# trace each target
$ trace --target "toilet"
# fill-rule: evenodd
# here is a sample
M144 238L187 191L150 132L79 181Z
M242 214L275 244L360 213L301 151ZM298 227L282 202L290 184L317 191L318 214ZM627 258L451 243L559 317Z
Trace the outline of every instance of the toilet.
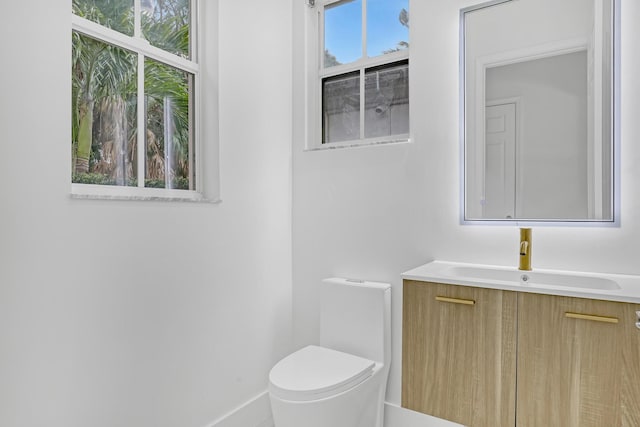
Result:
M318 346L310 345L290 354L275 365L269 373L269 394L275 427L383 427L384 400L391 356L390 325L390 310L391 288L389 284L337 278L324 279L320 286L320 341Z

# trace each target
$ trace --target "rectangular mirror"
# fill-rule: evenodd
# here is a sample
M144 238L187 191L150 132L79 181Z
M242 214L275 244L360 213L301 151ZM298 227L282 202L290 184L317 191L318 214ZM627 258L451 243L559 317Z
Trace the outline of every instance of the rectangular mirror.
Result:
M617 152L616 100L617 86L617 17L619 0L497 0L461 10L461 134L463 146L463 221L564 222L612 223L616 221L616 173L615 156Z

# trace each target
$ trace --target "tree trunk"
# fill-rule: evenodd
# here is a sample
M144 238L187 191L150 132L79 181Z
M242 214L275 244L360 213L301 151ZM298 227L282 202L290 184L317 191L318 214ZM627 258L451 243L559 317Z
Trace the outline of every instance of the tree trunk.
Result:
M78 140L75 169L76 173L89 173L89 164L92 142L93 120L93 100L84 96L78 106L79 123L78 134Z
M127 157L126 136L127 132L126 117L126 104L124 100L121 96L116 96L113 101L114 105L113 104L114 136L114 140L116 144L116 183L123 186L127 184L127 176L126 169Z

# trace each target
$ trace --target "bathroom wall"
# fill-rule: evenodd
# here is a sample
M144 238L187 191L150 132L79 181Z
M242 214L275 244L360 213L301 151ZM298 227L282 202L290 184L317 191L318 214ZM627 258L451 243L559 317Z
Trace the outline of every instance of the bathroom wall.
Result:
M220 0L220 171L222 204L196 204L70 200L70 128L71 0L36 0L27 2L4 2L0 41L0 325L0 426L13 427L205 426L267 389L268 369L291 349L291 0ZM216 5L216 0L205 0L208 9Z
M460 226L460 173L458 51L459 9L479 3L466 0L445 1L411 1L411 95L412 143L351 149L305 152L302 128L304 102L302 94L302 43L299 39L302 17L307 8L300 2L294 3L294 159L293 224L294 331L297 347L318 340L317 288L320 278L334 275L391 282L393 286L393 362L387 400L392 403L400 403L401 319L401 272L435 259L507 265L517 265L517 226ZM622 5L621 198L621 226L616 228L598 227L533 227L533 266L540 267L640 274L638 264L640 228L640 123L636 117L640 112L640 59L634 46L640 35L640 4L633 0L621 0Z

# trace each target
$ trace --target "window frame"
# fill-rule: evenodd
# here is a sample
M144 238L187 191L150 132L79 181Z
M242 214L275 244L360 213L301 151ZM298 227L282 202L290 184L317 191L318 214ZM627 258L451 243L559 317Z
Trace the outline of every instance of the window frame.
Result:
M367 57L367 0L362 0L362 55L358 60L348 63L325 68L324 63L325 41L325 9L350 0L325 0L311 1L307 0L308 9L307 22L307 48L306 61L307 65L306 88L307 99L306 128L306 142L305 151L309 151L397 143L411 142L411 130L408 133L365 138L365 91L366 73L369 69L406 61L410 66L410 46L402 50L373 57ZM346 141L334 142L323 142L323 80L329 78L348 74L359 71L360 79L360 138ZM411 102L409 93L409 107ZM409 44L411 38L409 34Z
M71 27L74 32L137 54L137 135L146 135L144 75L144 61L148 58L192 75L194 88L191 93L191 130L193 141L193 167L192 178L195 182L194 188L188 190L144 187L146 172L144 166L146 155L146 145L144 139L137 142L137 157L138 161L137 176L138 186L126 186L71 183L71 197L84 199L89 198L127 200L155 200L213 202L218 201L217 194L205 194L205 188L210 193L216 189L208 189L203 170L203 112L202 87L203 81L200 61L204 59L202 47L204 25L200 25L203 19L199 9L200 0L190 0L191 15L190 30L190 60L154 46L143 37L141 21L141 0L134 0L134 34L130 36L77 15L71 10Z

